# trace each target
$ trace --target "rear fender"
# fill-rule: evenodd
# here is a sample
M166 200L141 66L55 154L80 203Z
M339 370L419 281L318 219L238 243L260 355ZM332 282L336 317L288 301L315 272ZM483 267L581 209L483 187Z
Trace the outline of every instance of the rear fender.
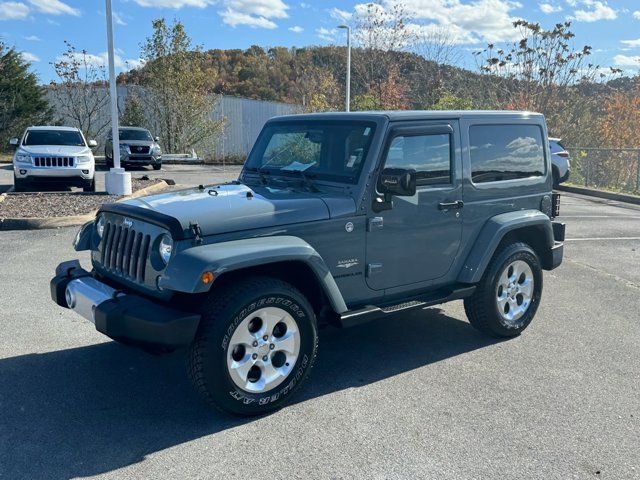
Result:
M548 216L537 210L520 210L497 215L489 219L482 228L472 248L458 277L458 281L462 283L476 283L480 281L486 268L503 238L509 233L533 227L542 234L542 238L533 239L526 243L542 247L543 252L550 251L554 244L554 237L552 223Z
M281 262L296 261L305 263L315 275L315 280L322 288L335 312L340 313L347 311L346 304L330 271L317 251L301 238L290 236L276 236L272 237L246 239L192 247L178 253L170 262L165 272L159 281L159 286L164 289L187 293L204 293L215 287L215 281L211 284L204 284L200 279L204 272L212 272L215 279L234 271Z

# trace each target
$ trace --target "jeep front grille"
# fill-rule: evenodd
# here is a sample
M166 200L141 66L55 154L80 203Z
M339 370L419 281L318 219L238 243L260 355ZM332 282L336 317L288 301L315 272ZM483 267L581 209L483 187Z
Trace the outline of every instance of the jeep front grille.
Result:
M149 252L151 236L113 223L107 222L104 229L101 253L100 262L105 269L118 275L143 284L145 278L146 263Z
M38 156L34 158L34 165L37 167L74 167L74 157L62 157Z

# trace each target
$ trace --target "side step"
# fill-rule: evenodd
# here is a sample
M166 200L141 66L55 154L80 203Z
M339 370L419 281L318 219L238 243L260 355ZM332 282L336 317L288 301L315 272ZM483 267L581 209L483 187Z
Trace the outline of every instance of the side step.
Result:
M476 288L475 286L466 286L464 287L446 291L437 291L430 294L415 297L402 303L379 306L369 305L357 310L354 310L343 313L339 318L341 326L345 328L362 324L377 319L391 317L400 312L418 309L436 305L459 299L465 298L473 294Z

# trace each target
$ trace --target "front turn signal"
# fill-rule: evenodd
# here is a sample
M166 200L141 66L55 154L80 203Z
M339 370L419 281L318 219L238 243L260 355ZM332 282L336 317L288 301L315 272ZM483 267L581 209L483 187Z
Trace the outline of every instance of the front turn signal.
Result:
M202 283L206 285L206 284L210 284L214 279L214 275L212 272L208 271L207 271L203 273L202 272L201 279Z

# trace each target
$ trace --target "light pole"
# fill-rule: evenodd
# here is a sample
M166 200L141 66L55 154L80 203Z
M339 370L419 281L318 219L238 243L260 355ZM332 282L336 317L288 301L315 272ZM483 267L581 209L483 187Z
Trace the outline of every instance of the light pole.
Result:
M109 194L120 195L129 195L132 193L130 173L126 173L120 164L120 150L118 118L117 91L115 73L113 30L112 7L111 0L106 0L106 18L107 26L109 82L110 96L111 115L112 133L112 152L114 167L105 175L106 190Z
M346 90L345 111L348 112L350 111L350 99L351 67L351 30L350 26L346 25L339 25L338 28L342 29L346 29L347 33L347 62L346 85Z

